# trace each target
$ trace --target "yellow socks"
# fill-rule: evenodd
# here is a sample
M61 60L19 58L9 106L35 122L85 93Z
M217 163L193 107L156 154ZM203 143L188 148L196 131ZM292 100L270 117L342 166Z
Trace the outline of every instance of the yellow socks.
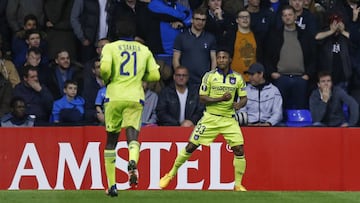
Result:
M242 181L242 178L245 171L246 165L246 161L244 156L234 156L233 162L235 174L235 185L241 185Z
M140 143L137 141L134 140L132 141L128 144L129 157L129 161L132 160L133 160L137 163L138 163L140 150Z
M115 178L115 166L116 154L115 150L104 150L104 154L105 166L106 173L108 181L108 184L109 188L116 183Z
M186 148L182 149L179 153L176 158L173 166L169 173L170 176L175 176L179 168L181 167L183 163L189 159L191 155L191 153L187 153L185 149Z

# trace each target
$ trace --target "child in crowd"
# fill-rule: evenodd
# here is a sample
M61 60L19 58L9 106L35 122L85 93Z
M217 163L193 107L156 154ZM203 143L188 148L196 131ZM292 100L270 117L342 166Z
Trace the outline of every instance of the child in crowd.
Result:
M83 121L84 109L85 101L82 97L77 95L77 91L78 85L76 81L70 80L66 80L64 86L64 91L65 95L61 98L60 99L55 101L53 105L52 115L52 119L51 119L53 123L66 123L79 122Z

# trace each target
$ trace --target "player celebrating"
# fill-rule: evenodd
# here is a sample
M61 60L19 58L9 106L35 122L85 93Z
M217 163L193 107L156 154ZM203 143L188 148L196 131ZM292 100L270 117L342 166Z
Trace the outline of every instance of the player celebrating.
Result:
M206 105L206 109L203 116L197 124L190 137L189 142L186 147L179 152L171 170L161 178L159 184L160 188L165 188L173 178L183 163L189 159L192 153L196 150L199 145L204 145L209 146L219 134L222 134L233 151L234 155L233 163L235 170L235 182L234 191L247 191L241 184L246 164L243 147L244 141L238 122L234 119L235 111L246 105L247 100L246 93L244 89L246 85L240 74L233 72L230 68L231 59L230 52L224 49L219 49L216 54L217 69L207 72L203 77L199 92L200 96L200 101ZM235 95L239 95L240 99L238 103L233 101L238 101Z
M102 51L100 73L103 80L107 87L105 103L105 121L107 136L107 141L104 152L105 166L109 189L107 191L109 196L113 197L118 195L116 186L115 175L115 167L116 153L115 149L121 129L126 127L126 132L129 155L129 162L128 166L129 178L129 183L131 187L136 187L138 182L137 173L137 165L139 157L140 145L138 141L138 136L141 123L141 118L144 100L144 91L142 85L142 81L156 81L160 79L159 67L148 47L130 39L130 33L134 33L135 26L125 20L117 24L117 33L120 40L105 45Z

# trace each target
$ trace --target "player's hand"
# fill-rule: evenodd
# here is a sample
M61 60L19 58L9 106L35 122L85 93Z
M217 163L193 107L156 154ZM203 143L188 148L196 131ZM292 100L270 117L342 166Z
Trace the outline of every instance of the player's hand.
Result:
M233 102L233 107L236 111L240 109L241 107L241 103L239 102Z
M229 101L232 97L230 93L229 92L225 92L222 97L222 101Z
M42 88L39 82L38 81L30 80L29 79L28 83L31 88L38 92L40 92Z
M90 45L90 41L86 39L82 42L83 46L89 46Z

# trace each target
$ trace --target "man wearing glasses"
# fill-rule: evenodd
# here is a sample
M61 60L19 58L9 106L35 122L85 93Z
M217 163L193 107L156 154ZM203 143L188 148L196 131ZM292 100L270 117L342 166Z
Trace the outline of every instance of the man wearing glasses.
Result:
M195 85L200 86L202 75L203 77L204 73L216 67L216 41L214 36L204 30L206 22L206 10L198 9L193 12L192 20L192 27L179 34L175 40L174 46L173 63L173 67L175 68L181 65L187 67L189 72L189 85Z
M173 76L174 83L161 90L159 97L158 102L156 109L158 120L158 124L164 126L173 126L194 127L194 124L198 122L202 115L203 110L203 105L200 104L199 99L198 88L187 87L187 83L189 79L189 74L187 68L183 66L178 66L175 70Z
M244 71L248 70L251 64L255 63L257 60L257 43L254 34L250 28L250 13L245 9L238 11L236 20L237 26L237 30L228 34L225 38L229 50L233 51L233 58L231 68L235 71L241 74L246 82L249 82L249 78L248 75L243 75Z

